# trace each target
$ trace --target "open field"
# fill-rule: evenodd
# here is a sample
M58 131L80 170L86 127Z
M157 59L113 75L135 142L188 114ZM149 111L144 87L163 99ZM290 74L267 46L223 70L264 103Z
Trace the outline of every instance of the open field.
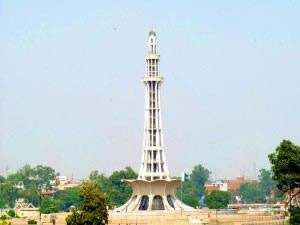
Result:
M204 222L201 224L219 225L284 225L284 217L279 215L275 215L269 212L265 212L245 211L234 214L227 214L219 213L216 215L215 211L201 210L195 210L190 212L173 211L169 212L165 211L145 212L137 212L117 213L110 211L109 216L109 224L112 225L170 225L177 225L200 224L199 222ZM56 225L65 225L65 217L70 213L59 213L55 214L56 218ZM27 224L27 221L23 219L14 219L12 222L13 225L23 225ZM50 220L50 215L42 215L42 221L44 225L51 225Z

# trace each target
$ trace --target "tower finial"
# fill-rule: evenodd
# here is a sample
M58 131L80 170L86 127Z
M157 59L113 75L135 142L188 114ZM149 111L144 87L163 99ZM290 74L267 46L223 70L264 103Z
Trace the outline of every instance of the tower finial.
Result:
M151 28L149 32L149 36L154 35L152 36L156 36L156 34L154 30L153 31L153 26L151 26Z

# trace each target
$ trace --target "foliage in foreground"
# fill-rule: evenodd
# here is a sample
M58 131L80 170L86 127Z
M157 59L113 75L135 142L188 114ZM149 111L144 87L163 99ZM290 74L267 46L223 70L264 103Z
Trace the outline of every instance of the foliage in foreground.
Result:
M272 166L273 177L277 182L277 186L280 191L285 192L293 193L293 197L300 193L299 189L300 187L300 146L296 145L289 140L283 140L277 148L276 148L274 153L269 154L269 160ZM291 210L290 213L290 224L300 224L300 207L290 206Z
M295 189L300 187L300 146L295 145L295 144L288 140L283 140L280 144L276 149L274 153L269 154L269 160L272 165L273 177L277 182L277 187L284 192Z
M289 222L290 224L294 224L295 225L300 224L300 207L291 207L290 216Z
M106 206L106 198L99 190L96 183L89 183L83 185L81 190L80 191L80 195L83 199L83 201L80 207L80 210L74 209L72 210L72 214L67 217L66 219L67 225L83 225L81 224L90 225L104 225L108 223L108 212Z

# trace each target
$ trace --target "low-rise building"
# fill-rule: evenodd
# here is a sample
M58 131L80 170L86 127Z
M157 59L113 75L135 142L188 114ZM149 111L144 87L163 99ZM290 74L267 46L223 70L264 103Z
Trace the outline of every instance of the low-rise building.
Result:
M206 182L205 185L206 190L209 195L213 190L228 191L229 191L232 193L232 197L236 199L237 201L241 198L239 198L240 192L240 185L245 182L252 182L255 180L245 180L244 177L240 176L233 180L221 180L213 182Z
M16 202L15 208L14 209L17 215L21 217L22 218L27 217L25 218L33 219L37 218L37 217L39 214L39 208L35 207L33 204L29 203L26 203L25 204L24 199L18 199Z

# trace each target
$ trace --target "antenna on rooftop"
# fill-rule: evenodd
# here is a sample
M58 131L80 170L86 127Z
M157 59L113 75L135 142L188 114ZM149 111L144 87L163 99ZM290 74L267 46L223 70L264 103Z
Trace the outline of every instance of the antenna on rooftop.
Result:
M215 181L217 181L217 176L216 167L215 170Z
M9 169L7 164L6 166L6 177L7 177L9 173Z
M254 160L254 169L253 167L254 171L254 179L256 179L256 162Z

